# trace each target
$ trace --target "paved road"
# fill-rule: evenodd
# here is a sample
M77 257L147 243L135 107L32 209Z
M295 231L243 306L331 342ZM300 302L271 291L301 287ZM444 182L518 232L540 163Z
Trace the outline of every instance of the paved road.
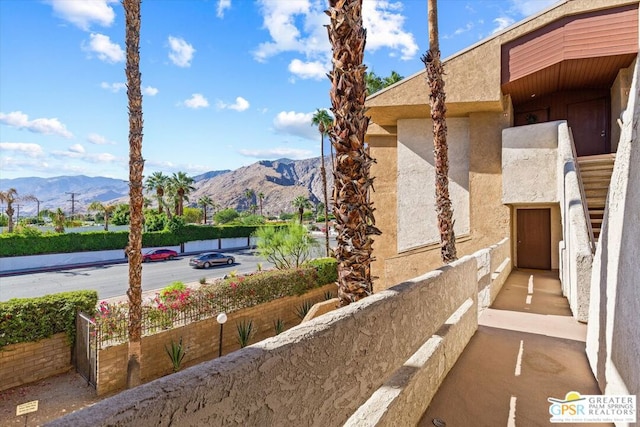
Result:
M118 263L114 264L100 265L6 277L0 278L0 301L5 301L12 298L26 298L67 291L87 289L97 290L99 299L104 299L125 295L128 287L128 263ZM263 268L270 268L271 264L266 262L251 250L231 251L236 260L236 264L228 266L217 266L206 270L200 269L194 269L188 265L189 256L184 256L171 261L160 261L143 264L142 283L143 291L160 289L176 281L181 281L185 283L196 282L203 277L210 279L221 277L235 270L239 273L249 273L257 270L257 264L262 263Z

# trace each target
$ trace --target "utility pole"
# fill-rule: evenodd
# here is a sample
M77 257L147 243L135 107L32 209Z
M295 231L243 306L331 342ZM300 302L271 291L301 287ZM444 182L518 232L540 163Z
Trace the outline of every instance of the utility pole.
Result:
M17 223L19 219L20 209L21 205L17 204L15 205L16 207L16 223Z
M74 219L75 209L75 197L79 195L79 193L71 192L67 192L64 194L69 194L71 197L71 199L67 201L71 201L72 205L71 210L71 217L72 221Z

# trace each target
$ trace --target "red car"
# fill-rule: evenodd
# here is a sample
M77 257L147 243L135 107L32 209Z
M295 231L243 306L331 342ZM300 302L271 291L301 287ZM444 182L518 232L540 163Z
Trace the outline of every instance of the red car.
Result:
M142 262L154 261L161 260L171 260L177 257L178 253L176 251L168 249L158 249L152 250L147 252L142 255Z

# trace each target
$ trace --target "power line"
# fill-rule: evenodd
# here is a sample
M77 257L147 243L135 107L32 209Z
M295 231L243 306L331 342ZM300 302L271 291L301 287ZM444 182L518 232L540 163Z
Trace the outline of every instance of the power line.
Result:
M64 194L69 194L71 197L71 199L67 201L71 201L72 205L71 210L71 219L74 219L75 209L75 203L76 199L75 199L79 194L80 193L71 192L67 192Z

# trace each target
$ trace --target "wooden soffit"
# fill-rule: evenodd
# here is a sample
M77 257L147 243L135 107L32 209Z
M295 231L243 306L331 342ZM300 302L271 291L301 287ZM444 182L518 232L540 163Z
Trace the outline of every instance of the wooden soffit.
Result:
M562 90L610 88L620 69L628 67L638 54L638 3L619 7L589 12L562 18L530 33L504 44L501 49L501 84L503 93L511 95L514 105L530 100L532 96L540 96Z

